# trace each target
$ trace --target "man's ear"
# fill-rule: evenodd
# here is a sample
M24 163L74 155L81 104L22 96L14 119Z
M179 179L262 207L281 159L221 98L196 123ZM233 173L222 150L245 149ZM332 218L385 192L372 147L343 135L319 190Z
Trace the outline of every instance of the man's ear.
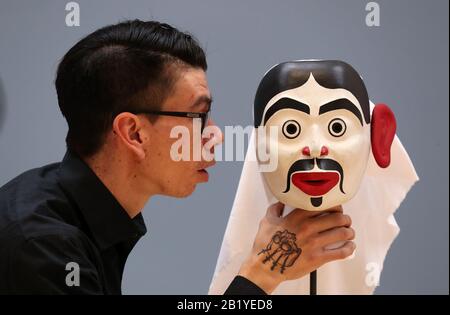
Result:
M118 138L121 144L133 152L138 158L143 159L145 156L145 152L142 143L141 134L142 130L142 126L139 117L133 114L127 112L123 112L118 115L114 118L113 125L113 131Z
M395 136L396 130L396 120L393 112L386 104L377 104L373 109L371 121L371 143L373 155L377 163L381 168L385 168L389 166L391 157L391 146Z

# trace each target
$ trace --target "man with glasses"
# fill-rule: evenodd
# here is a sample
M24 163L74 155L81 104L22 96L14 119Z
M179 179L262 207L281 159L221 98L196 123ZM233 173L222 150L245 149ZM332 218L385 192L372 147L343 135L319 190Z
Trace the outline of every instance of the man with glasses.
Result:
M208 119L212 101L206 78L207 62L203 51L192 36L163 23L133 20L99 29L76 43L65 55L59 65L55 82L60 110L68 123L67 152L62 162L27 171L0 188L0 294L120 294L122 276L127 257L136 243L147 231L141 213L148 200L155 195L186 197L193 192L197 184L208 181L208 168L214 165L214 160L189 158L177 161L171 158L171 148L175 140L168 135L175 126L182 126L195 136L193 120L201 119L201 130L214 123ZM262 262L263 256L254 256L247 260L226 293L231 294L268 294L287 277L275 271ZM280 217L280 204L270 207L257 236L258 244L269 244L275 229L283 229L288 221ZM301 222L312 215L299 209L290 213L289 222ZM318 266L306 260L294 274L299 278ZM350 222L341 214L334 219L347 227ZM78 281L67 276L70 270L79 271ZM204 138L203 144L214 139ZM218 135L215 144L221 142Z

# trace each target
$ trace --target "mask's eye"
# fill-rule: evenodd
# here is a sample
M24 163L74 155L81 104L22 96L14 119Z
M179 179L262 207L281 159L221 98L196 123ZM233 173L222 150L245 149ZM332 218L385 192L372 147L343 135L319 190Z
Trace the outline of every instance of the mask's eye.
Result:
M287 120L283 125L282 131L285 137L291 139L295 138L300 134L301 130L300 124L297 121L293 120Z
M339 137L343 135L344 134L346 130L346 126L345 122L341 119L339 118L335 118L329 123L328 128L330 134L335 137Z

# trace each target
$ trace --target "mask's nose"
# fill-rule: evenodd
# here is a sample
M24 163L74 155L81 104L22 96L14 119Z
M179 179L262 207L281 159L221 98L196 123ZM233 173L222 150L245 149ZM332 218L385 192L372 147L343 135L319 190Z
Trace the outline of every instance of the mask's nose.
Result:
M317 150L313 150L313 152L310 151L312 150L308 147L310 146L305 146L301 151L303 156L310 157L314 157L314 158L319 156L319 152L320 153L320 157L323 157L328 155L329 153L329 151L327 147L326 146L322 146L320 150L320 152Z

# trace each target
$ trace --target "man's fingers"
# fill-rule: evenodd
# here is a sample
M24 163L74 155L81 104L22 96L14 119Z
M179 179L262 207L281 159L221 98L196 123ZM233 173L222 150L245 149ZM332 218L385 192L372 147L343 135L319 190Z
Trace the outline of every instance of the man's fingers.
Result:
M326 210L320 211L313 211L312 213L312 217L315 217L332 213L343 213L343 209L341 205L339 205L332 208Z
M325 216L331 213L342 213L343 209L340 205L333 208L327 209L329 210L317 211L312 211L300 209L298 208L291 211L285 218L287 220L294 222L302 223L305 219L318 217Z
M337 205L339 206L336 206L327 210L327 211L334 212L341 212L341 213L343 212L343 208L342 205Z
M343 227L338 227L340 228L335 228L318 234L313 241L313 246L318 247L322 247L322 248L335 243L354 239L355 235L355 231L351 228Z
M284 209L284 204L280 202L278 202L268 207L267 211L266 216L272 218L278 218L282 216Z
M352 255L356 248L355 242L351 241L347 241L343 246L336 249L325 250L324 249L322 259L323 257L323 264L332 261L337 260L344 259Z
M322 216L315 217L308 219L308 230L312 233L318 233L323 232L330 229L338 227L349 227L352 222L350 216L343 214L339 212L330 213Z
M321 211L310 211L297 208L293 210L287 215L286 215L285 219L292 222L300 222L308 218L310 218L321 214L323 212Z

